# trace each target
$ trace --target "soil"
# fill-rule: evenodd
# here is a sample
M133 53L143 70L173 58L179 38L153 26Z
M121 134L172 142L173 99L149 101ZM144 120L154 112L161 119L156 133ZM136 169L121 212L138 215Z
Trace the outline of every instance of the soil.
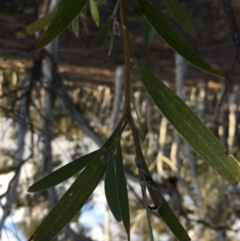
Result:
M78 38L73 34L70 28L60 35L59 58L59 71L65 80L72 81L76 84L82 82L111 85L113 83L116 66L123 64L124 56L122 36L115 36L113 49L110 58L108 55L108 47L110 36L102 47L92 47L92 44L100 28L95 26L89 14L88 13L87 24L90 34L86 34L80 22L80 34ZM223 9L223 5L222 1L216 0L179 0L193 24L197 32L197 37L190 36L170 17L172 23L176 28L198 51L201 57L215 68L225 75L230 72L235 58L236 53ZM0 68L31 68L34 58L39 54L33 51L37 41L33 35L23 39L16 38L15 33L32 22L37 19L37 7L40 1L26 0L11 0L9 1L1 1L0 6ZM146 57L146 49L144 43L144 21L138 8L134 0L130 0L126 2L128 14L128 19L130 35L130 40L134 55L138 58L154 72L160 79L174 82L175 77L174 58L174 52L161 38L156 36L149 48L149 58ZM220 83L220 78L204 73L189 64L187 71L186 80L187 85L194 85L198 80L202 79L213 82ZM102 27L113 10L115 1L109 0L107 5L99 7ZM240 2L236 0L232 2L238 25L240 26ZM236 65L232 80L238 84L240 71L239 64ZM159 1L155 0L152 3L168 14ZM132 78L137 84L138 78L136 71L132 69Z

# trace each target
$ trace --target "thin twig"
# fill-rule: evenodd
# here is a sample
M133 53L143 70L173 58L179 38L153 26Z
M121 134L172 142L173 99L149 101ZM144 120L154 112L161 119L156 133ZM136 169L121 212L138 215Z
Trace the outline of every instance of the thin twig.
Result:
M125 75L124 88L125 94L124 111L124 115L129 117L131 115L130 100L131 102L130 95L130 89L131 85L130 80L130 60L132 56L129 40L128 30L126 16L126 11L125 4L124 0L120 0L120 10L121 18L123 33L124 46L125 60Z

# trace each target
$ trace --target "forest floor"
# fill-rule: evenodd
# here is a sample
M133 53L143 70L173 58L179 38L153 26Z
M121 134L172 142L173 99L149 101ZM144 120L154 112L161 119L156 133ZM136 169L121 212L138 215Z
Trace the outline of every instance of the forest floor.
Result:
M124 56L122 36L115 36L114 44L111 56L108 56L108 47L110 36L102 47L92 47L92 44L100 28L95 26L89 14L87 21L89 35L84 32L82 24L80 22L80 34L78 39L73 33L69 27L60 37L59 56L59 71L65 80L74 82L74 84L85 82L95 84L105 84L111 86L113 82L115 73L116 66L123 64ZM200 56L217 70L226 75L230 72L235 58L235 51L224 12L222 1L216 0L181 0L180 2L191 20L197 32L197 37L190 36L181 29L171 17L171 21L176 28L198 51ZM10 1L1 1L0 6L0 68L17 68L30 69L37 54L34 50L36 43L35 37L31 36L23 39L16 38L15 33L32 22L37 19L37 0L33 1L27 0L12 0ZM130 36L130 40L134 55L142 61L155 74L162 80L167 80L173 84L175 79L174 52L160 37L156 36L149 48L149 56L146 55L146 48L144 42L144 21L136 4L133 0L127 4ZM191 86L201 79L213 83L220 87L220 78L204 73L189 64L186 75L186 84ZM106 6L99 7L102 27L106 20L110 15L113 9L115 1L109 0ZM240 2L236 1L232 1L238 25L240 26ZM237 63L232 79L235 83L239 81L240 67ZM138 77L136 72L133 68L132 73L132 80L138 83ZM157 0L153 1L161 9L164 9Z

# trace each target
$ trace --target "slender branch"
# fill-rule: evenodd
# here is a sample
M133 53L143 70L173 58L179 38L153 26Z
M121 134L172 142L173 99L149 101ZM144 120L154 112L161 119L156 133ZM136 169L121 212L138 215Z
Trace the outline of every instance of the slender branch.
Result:
M131 111L131 91L130 72L131 60L133 57L130 45L129 38L127 23L126 16L126 11L125 4L124 0L120 0L120 10L121 18L123 33L124 46L125 60L125 78L124 87L125 95L124 112L123 117L127 117L129 121L132 131L134 141L136 156L135 160L137 167L142 167L141 161L142 155L141 147L140 144L138 136L132 116ZM144 181L144 177L143 173L139 171L139 178L140 182ZM145 194L145 189L147 188L142 185L141 185L143 193L143 197Z
M124 0L120 0L120 10L121 18L123 33L124 46L125 60L125 76L124 89L125 93L124 112L124 116L128 116L128 118L131 114L130 105L130 60L132 56L131 55L131 50L129 40L128 30L126 16L126 11L125 4Z

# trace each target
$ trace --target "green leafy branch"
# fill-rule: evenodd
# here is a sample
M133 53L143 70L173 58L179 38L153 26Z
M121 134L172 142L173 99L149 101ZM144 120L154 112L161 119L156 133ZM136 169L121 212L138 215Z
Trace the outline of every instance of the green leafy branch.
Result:
M103 45L108 35L112 20L116 20L116 12L120 7L120 12L125 55L124 110L121 120L112 134L101 148L64 166L32 185L27 191L34 192L40 191L60 183L81 171L80 175L47 216L33 234L29 240L40 241L52 240L83 206L105 174L105 195L110 208L116 220L123 221L129 241L130 239L130 219L126 181L124 173L120 137L128 123L131 129L135 148L135 162L138 173L144 199L146 203L146 186L153 201L155 209L175 235L181 241L190 240L189 236L161 194L160 190L152 178L146 163L131 112L131 86L130 75L131 65L135 66L145 88L159 109L173 126L204 160L230 183L234 184L240 180L240 163L232 157L226 155L225 149L218 140L202 122L180 98L145 68L141 64L133 55L129 39L129 32L127 23L125 1L118 0L112 15L107 21L92 45ZM218 72L198 56L197 52L171 25L165 15L149 2L145 0L135 0L142 14L153 29L169 46L181 55L190 63L202 70L214 75L221 76ZM25 31L32 33L36 30L43 29L51 21L47 29L37 45L36 50L43 48L68 27L87 3L87 0L63 0L56 12L52 12L28 27ZM179 24L191 34L195 36L195 31L190 21L176 0L172 1L161 0ZM146 204L149 232L151 240L153 240L149 215L149 206ZM96 10L93 0L89 3ZM19 37L23 37L19 32Z

